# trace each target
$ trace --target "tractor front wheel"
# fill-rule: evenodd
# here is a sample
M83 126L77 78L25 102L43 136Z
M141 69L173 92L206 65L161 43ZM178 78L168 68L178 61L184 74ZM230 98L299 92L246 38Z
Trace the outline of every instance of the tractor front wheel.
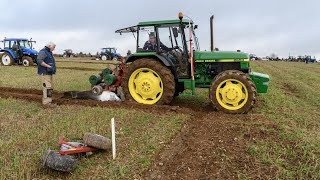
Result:
M2 55L1 61L4 66L10 66L14 64L14 60L12 56L7 52L3 52L5 53Z
M246 113L252 108L256 101L256 88L254 83L252 79L244 73L240 71L236 70L229 70L222 72L215 77L211 85L210 90L209 96L211 101L215 107L219 110L227 113L238 114Z
M106 59L107 61L107 56L106 55L102 55L101 58L101 60L105 61Z
M28 66L33 66L34 62L33 64L33 59L32 58L28 56L24 56L22 59L22 62L23 66L27 67Z
M131 63L126 70L122 78L122 85L126 100L127 99L132 99L139 103L146 104L169 104L172 100L174 96L175 90L175 84L174 77L169 68L165 66L160 62L156 60L148 58L142 58Z

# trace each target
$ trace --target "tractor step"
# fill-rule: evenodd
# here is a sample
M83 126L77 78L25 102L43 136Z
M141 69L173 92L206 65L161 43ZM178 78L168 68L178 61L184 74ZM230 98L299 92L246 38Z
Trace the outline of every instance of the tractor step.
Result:
M179 79L178 81L179 83L183 83L184 85L184 91L178 95L181 96L188 96L195 95L195 81L190 79Z

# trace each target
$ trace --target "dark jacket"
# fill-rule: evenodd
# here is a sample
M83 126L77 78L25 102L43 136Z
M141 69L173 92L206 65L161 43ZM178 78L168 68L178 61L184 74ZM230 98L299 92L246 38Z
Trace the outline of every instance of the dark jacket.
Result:
M37 57L38 71L38 75L45 74L51 75L56 73L56 67L55 60L52 53L48 47L44 47L39 53ZM49 65L53 67L52 68L48 68L41 66L41 63L44 62Z
M143 49L149 51L155 51L157 47L157 44L155 44L153 45L150 41L146 41L144 45ZM160 49L167 51L171 51L169 50L171 49L166 46L161 42L160 43Z

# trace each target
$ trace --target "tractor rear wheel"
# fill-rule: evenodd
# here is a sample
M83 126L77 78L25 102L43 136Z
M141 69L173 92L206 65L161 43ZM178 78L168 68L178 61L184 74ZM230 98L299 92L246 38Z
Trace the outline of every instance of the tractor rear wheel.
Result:
M122 85L126 100L127 99L132 99L139 103L146 104L169 104L172 100L174 96L175 90L175 84L174 77L169 68L165 66L160 62L156 60L148 58L143 58L135 61L130 64L126 70L122 78Z
M235 114L239 114L246 113L252 108L256 101L256 88L254 83L252 79L244 73L240 71L236 70L226 70L217 75L214 79L211 85L210 90L209 96L211 101L216 108L221 111L228 113Z
M23 66L27 67L28 66L33 66L34 63L32 58L28 56L23 56L22 61Z
M13 58L8 52L4 52L4 54L2 56L1 61L4 66L9 66L14 64L14 59Z

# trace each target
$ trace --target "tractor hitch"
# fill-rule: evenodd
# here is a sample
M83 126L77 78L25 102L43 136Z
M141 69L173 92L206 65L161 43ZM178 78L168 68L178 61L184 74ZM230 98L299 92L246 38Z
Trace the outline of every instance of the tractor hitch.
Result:
M85 153L95 151L99 149L91 147L90 146L86 146L82 143L76 142L66 142L64 139L64 137L59 137L59 141L60 147L59 153L62 155L70 154Z

